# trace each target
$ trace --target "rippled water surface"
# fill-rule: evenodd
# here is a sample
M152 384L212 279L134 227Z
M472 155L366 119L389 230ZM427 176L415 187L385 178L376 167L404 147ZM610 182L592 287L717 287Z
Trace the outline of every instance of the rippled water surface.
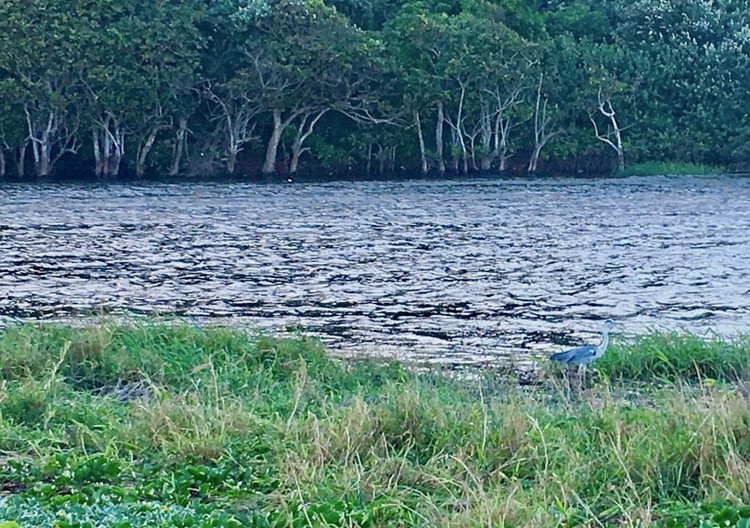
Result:
M140 313L165 312L270 329L296 324L321 337L342 353L385 354L464 363L486 362L507 354L546 354L593 336L602 318L613 317L627 334L653 326L734 333L750 331L750 180L736 177L662 177L613 180L504 180L302 183L271 185L244 184L126 185L7 185L0 188L0 314L16 318L67 318L100 309Z

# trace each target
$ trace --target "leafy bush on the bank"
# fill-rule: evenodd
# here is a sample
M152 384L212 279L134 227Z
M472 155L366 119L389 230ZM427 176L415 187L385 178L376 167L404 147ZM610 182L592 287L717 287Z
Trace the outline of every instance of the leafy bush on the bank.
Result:
M726 168L707 165L679 162L646 162L630 165L623 171L616 174L620 176L647 176L670 175L712 175L726 173Z

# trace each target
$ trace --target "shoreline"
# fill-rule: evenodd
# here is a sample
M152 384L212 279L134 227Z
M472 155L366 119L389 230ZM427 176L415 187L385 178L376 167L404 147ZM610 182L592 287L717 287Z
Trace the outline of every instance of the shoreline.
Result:
M363 171L354 170L336 171L302 171L296 174L278 173L267 175L258 173L234 174L181 175L173 176L153 174L138 177L133 174L124 174L114 177L104 178L85 171L68 171L63 174L39 178L32 177L20 178L9 176L0 179L0 184L149 184L218 183L234 184L239 183L270 184L305 183L418 181L518 180L523 181L567 179L615 179L666 176L736 176L741 177L750 175L747 170L735 170L723 167L684 163L662 162L643 162L627 167L623 174L616 171L540 171L536 173L509 170L504 172L492 171L478 171L466 173L448 171L442 174L434 171L422 174L415 168L381 174L367 174Z

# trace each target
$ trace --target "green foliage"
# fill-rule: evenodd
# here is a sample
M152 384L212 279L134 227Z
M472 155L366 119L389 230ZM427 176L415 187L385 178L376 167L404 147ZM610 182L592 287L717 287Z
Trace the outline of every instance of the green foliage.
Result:
M0 518L10 526L155 526L468 526L483 525L544 526L617 525L626 526L745 526L749 517L750 408L744 386L732 384L746 375L750 352L745 338L733 342L687 335L650 335L617 343L597 364L598 382L577 398L543 384L532 389L515 387L492 373L463 378L437 371L412 372L400 364L369 361L337 361L327 356L318 342L299 335L277 337L218 327L200 328L180 323L140 321L128 324L105 323L77 328L59 325L6 326L0 336Z
M724 173L727 171L725 167L718 167L700 164L667 162L646 162L629 165L626 170L617 174L623 176L642 176L665 175L712 175Z
M598 160L604 173L618 154L602 138L614 139L614 126L620 128L625 161L636 164L666 159L679 163L746 169L750 133L747 86L750 79L749 11L743 0L538 1L456 0L218 0L214 1L128 0L0 0L0 166L7 175L48 177L65 157L72 168L89 167L99 176L117 176L121 169L141 175L213 172L223 163L227 172L291 170L290 162L278 153L290 152L311 166L332 170L360 171L373 165L372 144L396 157L383 166L417 167L423 156L432 170L443 164L465 171L495 170L509 160L513 168L523 171L533 150L552 168L568 161L574 166ZM616 114L616 123L597 108L602 97ZM416 141L415 112L419 115L424 148ZM438 107L448 120L438 124Z
M663 333L653 333L629 341L617 343L613 349L597 362L597 369L613 380L656 381L666 382L719 380L724 381L744 380L750 372L750 344L745 337L732 342L715 335L707 338L689 334Z

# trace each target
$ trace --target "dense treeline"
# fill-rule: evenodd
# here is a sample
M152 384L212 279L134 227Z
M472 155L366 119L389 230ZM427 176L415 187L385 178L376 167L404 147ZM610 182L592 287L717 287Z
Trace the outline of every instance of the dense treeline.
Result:
M39 177L67 173L112 177L123 174L146 175L273 174L302 170L383 173L401 170L445 172L613 169L635 161L661 160L741 166L750 155L750 7L747 0L187 0L0 0L0 177Z

